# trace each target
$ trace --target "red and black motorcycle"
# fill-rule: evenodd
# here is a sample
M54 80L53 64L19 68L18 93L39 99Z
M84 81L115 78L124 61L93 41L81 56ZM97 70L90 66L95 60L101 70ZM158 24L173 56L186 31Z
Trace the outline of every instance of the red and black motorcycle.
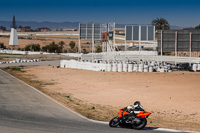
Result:
M130 111L133 113L128 112L127 110L121 109L120 110L118 113L119 114L116 118L115 116L109 123L110 128L111 127L115 127L119 126L124 127L130 127L134 129L139 130L143 129L146 125L147 123L147 119L145 118L148 118L151 113L150 112L140 111Z

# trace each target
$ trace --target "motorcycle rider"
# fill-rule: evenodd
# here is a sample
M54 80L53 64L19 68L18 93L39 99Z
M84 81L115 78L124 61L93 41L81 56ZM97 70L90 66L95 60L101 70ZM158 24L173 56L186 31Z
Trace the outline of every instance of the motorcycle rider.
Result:
M134 104L123 108L123 110L128 112L131 113L133 111L144 111L144 109L141 105L140 101L136 101L135 103L134 101Z
M135 104L126 107L122 109L125 111L131 113L129 115L125 115L124 118L124 119L126 122L127 123L132 119L136 117L136 114L140 112L140 111L144 111L144 108L141 106L140 101L136 101L136 102L133 103Z
M149 116L150 114L151 116L151 112L148 112L144 111L144 110L139 101L136 101L134 104L124 108L120 109L118 113L118 116L114 117L111 121L110 119L109 126L112 127L118 127L116 126L124 127L128 127L139 130L144 128L146 126L147 122L147 120L146 120Z

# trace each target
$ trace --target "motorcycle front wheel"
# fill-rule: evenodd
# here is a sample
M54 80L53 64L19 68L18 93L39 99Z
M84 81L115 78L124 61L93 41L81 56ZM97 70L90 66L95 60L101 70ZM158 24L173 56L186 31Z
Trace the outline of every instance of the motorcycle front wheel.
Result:
M138 121L140 122L133 123L132 126L133 129L140 130L144 128L146 126L147 122L146 118L135 118L140 120Z
M119 118L118 117L114 117L109 123L109 126L112 127L117 127L119 124Z

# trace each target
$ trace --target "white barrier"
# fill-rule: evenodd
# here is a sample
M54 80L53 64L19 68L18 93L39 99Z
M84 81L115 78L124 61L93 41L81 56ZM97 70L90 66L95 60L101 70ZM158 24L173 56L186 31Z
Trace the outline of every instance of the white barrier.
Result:
M144 72L148 72L149 70L149 66L148 65L144 65Z
M20 54L25 55L27 53L25 51L21 51L13 50L0 50L0 53L11 54Z
M153 66L149 66L149 72L153 72Z
M117 72L118 68L117 70L117 64L115 62L112 66L112 70L113 72Z
M118 63L117 67L118 65L118 72L122 72L123 68L123 67L121 63Z
M198 64L198 69L196 70L200 70L200 64Z
M133 72L133 64L128 64L128 72Z
M105 71L112 72L110 71L117 72L152 72L156 71L159 72L171 72L171 65L169 64L163 63L163 64L159 62L149 62L145 64L143 63L145 62L141 62L141 64L129 64L118 62L119 63L113 62L112 66L111 64L99 63L85 62L81 62L74 60L61 60L60 63L60 67L63 68L68 68L81 69L85 70L100 71ZM193 65L194 68L195 66L195 72L197 68L197 66Z
M63 68L70 68L81 69L85 70L100 71L111 71L111 66L108 64L93 63L89 62L81 62L73 60L61 60L60 63L60 67Z
M103 70L107 69L105 70L109 72L112 71L112 65L110 64L105 64L107 65L102 64L102 70Z
M42 54L56 54L54 53L40 52L24 51L14 50L0 50L0 53L11 54L16 54L27 55L25 54L29 55Z
M127 72L128 70L128 64L124 63L123 64L123 72Z
M139 69L138 70L139 72L143 72L144 70L144 65L143 64L139 64Z
M68 56L73 57L81 57L82 53L81 54L77 53L60 53L60 55Z
M197 64L193 64L192 68L196 73L197 69Z

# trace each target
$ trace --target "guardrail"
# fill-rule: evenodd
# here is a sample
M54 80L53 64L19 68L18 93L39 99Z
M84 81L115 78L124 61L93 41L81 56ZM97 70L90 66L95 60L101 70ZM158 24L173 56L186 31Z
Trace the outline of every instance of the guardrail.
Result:
M80 57L84 54L80 53L82 54L76 53L60 53L60 55L68 56L75 57Z
M120 61L124 62L131 61L141 61L139 60L146 61L153 61L166 62L183 63L200 63L200 57L185 57L175 56L177 57L173 56L166 56L150 55L137 55L131 54L133 55L127 54L107 54L109 55L103 54L94 54L93 57L92 56L93 55L82 55L81 61L85 61L83 60L92 61L92 58L94 58L93 59L94 61L101 60L114 61L112 60L116 61Z

